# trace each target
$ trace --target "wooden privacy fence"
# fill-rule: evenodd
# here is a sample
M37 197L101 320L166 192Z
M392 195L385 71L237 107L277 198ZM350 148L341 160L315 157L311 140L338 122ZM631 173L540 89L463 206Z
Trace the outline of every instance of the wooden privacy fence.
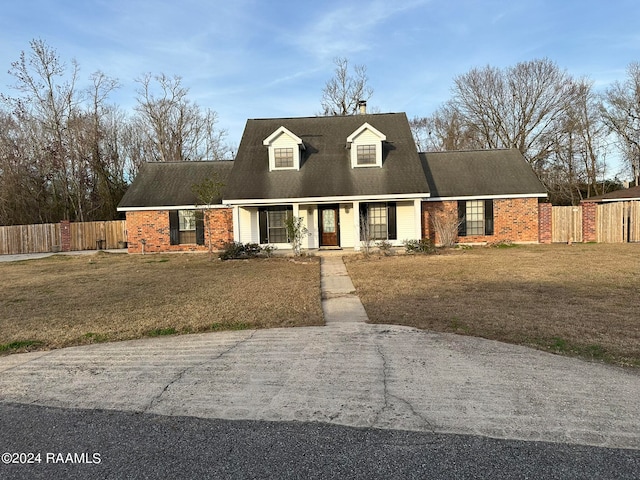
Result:
M583 242L582 227L582 208L577 206L552 207L552 242L557 243Z
M112 221L71 223L65 222L49 224L24 225L16 226L0 226L0 254L16 254L39 253L80 250L113 249L126 248L126 220ZM68 236L63 234L65 224L68 231Z
M626 202L613 202L588 206L553 206L551 213L551 241L557 243L565 243L589 241L595 241L599 243L615 243L640 242L640 201L630 201ZM595 213L595 217L591 216L591 221L587 212L585 215L585 207Z
M0 254L42 253L54 251L61 248L61 227L59 223L51 224L22 225L12 226L4 226L0 227Z
M606 204L598 205L596 218L597 226L597 242L602 243L613 243L640 242L640 202L635 201L633 202L614 202Z
M126 221L106 221L102 222L92 222L70 223L70 250L116 249L117 248L123 248L123 243L126 242Z

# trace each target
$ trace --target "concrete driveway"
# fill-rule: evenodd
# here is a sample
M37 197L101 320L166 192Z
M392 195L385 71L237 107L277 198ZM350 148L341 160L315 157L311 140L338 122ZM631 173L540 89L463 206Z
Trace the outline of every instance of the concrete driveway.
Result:
M213 333L146 339L0 357L0 401L75 408L104 409L226 419L315 421L354 426L470 434L509 439L537 440L640 449L640 378L638 372L572 359L482 339L426 332L404 327L352 323L320 327Z

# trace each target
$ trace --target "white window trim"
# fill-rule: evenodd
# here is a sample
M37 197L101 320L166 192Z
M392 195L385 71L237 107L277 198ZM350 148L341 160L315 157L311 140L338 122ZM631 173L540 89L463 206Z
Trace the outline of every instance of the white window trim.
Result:
M300 169L300 151L305 149L303 141L289 130L283 126L280 127L263 141L263 145L268 147L269 159L269 171L275 171L298 170ZM283 135L286 135L296 143L299 147L293 149L293 167L275 167L275 148L286 148L290 145L285 146L283 145L278 145L278 141Z
M382 146L384 141L386 141L386 135L379 131L366 122L350 135L347 139L348 144L351 150L351 168L382 168ZM376 162L373 164L358 165L357 149L357 145L371 145L375 144L376 152ZM369 131L377 137L377 139L374 144L371 140L361 140L360 137L365 131Z

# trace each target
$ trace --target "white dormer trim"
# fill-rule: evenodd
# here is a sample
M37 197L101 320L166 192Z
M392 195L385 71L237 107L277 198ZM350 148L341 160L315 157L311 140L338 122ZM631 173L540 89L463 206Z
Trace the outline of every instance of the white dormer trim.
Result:
M302 139L283 126L281 126L263 141L263 145L268 147L269 159L269 171L290 170L300 170L300 151L305 149ZM289 167L276 166L276 149L285 149L290 147L293 151L293 165Z
M361 126L348 137L346 138L351 151L350 155L352 168L361 168L382 167L382 158L383 142L386 141L386 135L381 132L366 122ZM364 147L370 145L375 147L375 163L358 164L358 146Z

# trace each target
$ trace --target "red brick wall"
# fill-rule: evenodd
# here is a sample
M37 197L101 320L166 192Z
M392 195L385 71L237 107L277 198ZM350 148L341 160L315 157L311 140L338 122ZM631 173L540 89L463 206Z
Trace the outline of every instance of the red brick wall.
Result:
M467 236L458 238L459 243L478 243L502 241L523 242L529 242L534 243L538 242L539 217L538 212L538 198L512 198L510 199L497 199L493 200L494 212L494 235L486 236ZM429 238L437 244L441 241L434 230L431 219L435 215L450 222L457 222L457 201L445 201L443 202L423 202L423 219L422 226L424 238Z
M552 243L552 203L541 203L538 205L539 211L539 242L544 244L548 244Z
M597 204L593 202L585 202L581 204L582 212L582 242L597 242L597 226L596 222Z
M145 240L144 252L148 253L165 252L196 251L208 252L209 237L207 222L205 222L205 245L190 244L186 245L170 245L169 210L155 210L153 211L130 211L126 212L128 253L143 253L142 240ZM233 240L233 225L232 210L228 208L214 209L207 214L211 222L210 225L213 250L221 249L224 244Z

